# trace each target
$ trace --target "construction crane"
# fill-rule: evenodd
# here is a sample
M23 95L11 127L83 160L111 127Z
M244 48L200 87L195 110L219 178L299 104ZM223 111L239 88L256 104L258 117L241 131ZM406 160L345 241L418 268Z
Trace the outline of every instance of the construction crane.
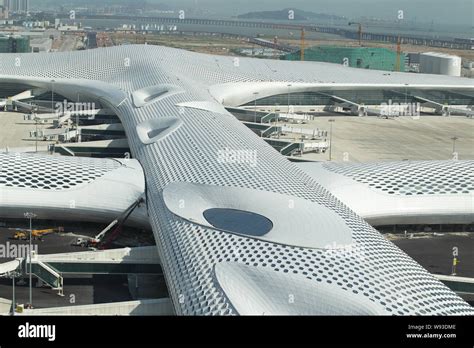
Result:
M57 228L38 230L32 230L32 238L35 239L40 239L44 236L55 233L60 233L64 232L64 228L63 227L59 227ZM14 234L13 238L17 240L28 240L29 238L29 230L25 230L21 229L23 230L18 231Z
M104 249L109 246L111 242L115 239L121 231L123 225L136 208L140 206L140 204L144 202L144 197L140 196L138 199L119 216L97 235L93 238L78 238L73 245L100 249Z
M300 56L300 60L303 61L305 60L305 30L303 27L301 30L301 45Z
M395 67L395 71L401 72L401 37L399 34L398 38L397 43L397 55Z
M349 22L348 26L354 25L358 25L358 30L359 42L359 46L362 46L362 33L363 35L362 27L362 23L356 22Z

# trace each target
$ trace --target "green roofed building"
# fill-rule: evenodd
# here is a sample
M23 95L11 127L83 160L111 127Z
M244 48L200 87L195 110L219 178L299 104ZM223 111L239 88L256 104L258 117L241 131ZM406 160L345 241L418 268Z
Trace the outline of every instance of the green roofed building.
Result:
M344 64L351 67L358 68L389 71L393 71L397 70L397 53L391 50L384 48L360 47L317 46L305 50L305 61L314 61L334 63L343 65ZM300 60L301 51L296 51L298 52L291 53L282 57L283 60ZM400 62L400 71L405 71L405 55L401 53Z
M30 41L29 37L20 36L16 35L10 36L0 36L0 53L27 53L31 52Z

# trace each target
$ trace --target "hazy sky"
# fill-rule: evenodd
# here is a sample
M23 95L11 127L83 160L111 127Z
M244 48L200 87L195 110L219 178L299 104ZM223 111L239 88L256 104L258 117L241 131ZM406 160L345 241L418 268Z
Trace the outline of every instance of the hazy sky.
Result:
M234 0L173 0L169 2L165 0L147 0L151 2L170 4L181 6L192 7L196 5L212 9L218 13L231 12L235 15L247 12L272 9L295 8L316 12L343 15L350 17L371 16L396 19L398 10L404 10L405 14L405 18L413 20L415 18L421 22L430 22L433 20L438 23L453 24L473 25L474 11L473 0L358 0Z
M388 19L395 19L399 10L403 10L407 20L415 20L419 22L443 24L474 26L474 0L145 0L151 3L159 3L180 9L200 8L219 15L232 16L248 12L264 10L274 10L286 8L296 8L321 13L341 15L351 18L355 18L364 16ZM98 4L97 0L29 0L32 7L39 7L43 4L70 4L89 3ZM107 0L102 2L123 2L123 0Z

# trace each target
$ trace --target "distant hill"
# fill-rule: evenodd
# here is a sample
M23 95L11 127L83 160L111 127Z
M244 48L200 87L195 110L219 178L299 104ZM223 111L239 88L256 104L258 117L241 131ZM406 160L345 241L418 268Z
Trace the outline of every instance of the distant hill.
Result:
M342 20L347 19L344 17L327 14L317 13L295 9L291 9L287 8L282 10L276 11L267 11L251 12L247 13L237 16L237 18L242 19L254 19L277 20L289 20L289 12L290 10L294 11L294 20L300 21L317 19Z

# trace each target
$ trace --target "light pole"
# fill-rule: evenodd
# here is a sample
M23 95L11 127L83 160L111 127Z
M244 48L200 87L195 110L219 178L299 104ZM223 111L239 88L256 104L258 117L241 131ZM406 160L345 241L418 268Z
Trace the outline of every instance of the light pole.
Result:
M255 97L254 100L255 104L254 107L255 105L254 112L254 123L256 123L257 115L257 100L259 93L260 92L255 92L253 93Z
M78 91L77 98L77 103L75 113L76 111L76 142L80 143L79 134L79 110L83 110L79 107L80 97L80 95Z
M36 114L32 114L34 115L35 125L35 151L37 154L38 150L38 120L36 116Z
M290 93L292 85L293 84L289 84L287 85L288 89L288 116L290 113Z
M279 113L276 112L276 106L274 106L274 112L273 110L275 117L275 126L278 127L279 121ZM280 137L280 131L277 131L277 139L281 138Z
M55 109L54 106L54 84L55 80L51 80L50 83L51 81L51 108L53 114ZM58 113L58 120L59 122L59 117L60 117Z
M38 150L38 126L37 107L34 107L33 110L32 115L35 122L35 151L37 154Z
M406 84L405 85L405 115L406 115L408 107L408 86L410 85Z
M32 309L32 219L36 217L36 214L29 212L28 212L24 214L25 218L29 219L29 271L29 304Z
M329 119L328 122L330 122L330 136L329 153L329 161L332 161L332 140L333 128L333 124L335 121L335 119Z
M12 298L12 316L16 315L15 314L16 305L15 290L15 271L13 271L12 276L12 287L13 291Z
M450 139L453 141L453 152L452 150L453 157L456 153L456 142L459 138L455 136Z

